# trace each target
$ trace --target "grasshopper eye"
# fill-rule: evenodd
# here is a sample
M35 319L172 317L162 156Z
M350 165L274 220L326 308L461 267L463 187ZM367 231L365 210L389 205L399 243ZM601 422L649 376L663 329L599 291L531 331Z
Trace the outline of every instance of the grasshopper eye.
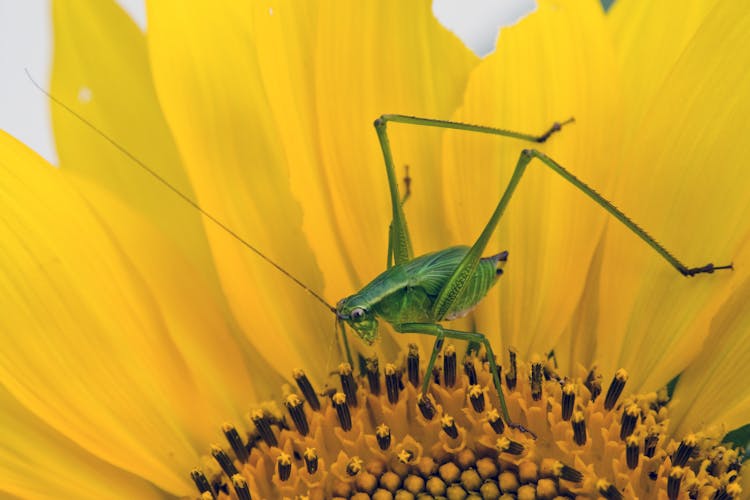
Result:
M350 314L350 318L354 321L358 321L362 319L365 315L365 310L360 307L356 307L351 310Z

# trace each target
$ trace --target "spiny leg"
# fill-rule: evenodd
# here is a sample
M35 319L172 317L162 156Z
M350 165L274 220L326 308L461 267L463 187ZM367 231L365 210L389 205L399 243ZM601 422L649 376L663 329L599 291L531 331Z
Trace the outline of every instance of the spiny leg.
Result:
M541 135L537 135L522 133L496 128L449 121L394 114L386 114L376 119L374 123L384 158L388 180L393 215L389 234L388 267L391 267L391 263L400 264L407 262L413 258L413 251L405 216L401 205L408 195L401 199L399 193L398 184L387 131L387 121L422 126L469 131L523 140L538 143L543 143L552 135L560 130L564 125L574 122L573 118L560 122L553 123L551 127Z
M560 131L562 127L575 121L573 116L561 122L554 122L544 133L537 135L519 132L498 128L452 121L427 118L395 114L384 114L375 123L376 129L379 125L378 121L382 122L382 127L385 128L385 123L389 121L399 123L467 131L512 138L530 142L543 143L555 133Z
M592 188L580 180L559 164L541 152L532 149L522 151L514 173L498 208L501 214L504 209L527 166L530 161L535 158L558 174L576 187L618 220L644 241L678 271L684 276L691 277L697 274L706 273L710 274L717 270L732 269L732 264L717 266L711 263L697 267L687 267L649 234L610 202L604 198Z
M432 335L436 337L432 352L426 369L421 391L422 396L426 397L432 377L435 362L438 354L442 349L444 338L450 338L483 344L486 350L494 385L496 389L500 403L502 415L508 427L527 433L536 439L536 435L522 425L512 421L510 417L505 399L502 390L499 372L490 342L485 336L479 333L445 329L440 324L420 323L409 323L396 326L396 330L402 333L416 333Z
M436 321L443 320L477 268L480 259L495 229L531 160L536 158L588 196L632 231L643 240L685 277L703 273L712 273L717 270L732 269L732 264L717 266L710 263L703 266L689 268L677 259L651 236L621 211L591 188L549 157L539 151L526 149L522 151L510 180L489 221L479 237L444 285L433 305L432 318Z

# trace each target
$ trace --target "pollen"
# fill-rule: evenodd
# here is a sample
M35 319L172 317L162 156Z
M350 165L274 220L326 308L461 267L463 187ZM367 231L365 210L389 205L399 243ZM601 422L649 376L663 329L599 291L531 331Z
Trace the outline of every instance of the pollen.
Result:
M561 377L550 362L521 363L513 351L505 369L503 390L511 420L532 431L536 437L507 425L486 359L475 355L460 355L456 346L446 345L442 359L435 362L442 376L434 378L426 395L421 394L424 372L416 345L399 361L382 365L374 358L363 360L359 374L346 362L338 367L336 381L339 388L319 393L301 369L291 373L297 390L286 389L280 404L268 403L250 412L244 427L227 422L220 427L227 443L210 447L201 466L188 473L196 487L196 498L240 499L279 498L519 498L611 498L741 498L741 453L720 443L715 435L701 430L675 439L666 433L669 417L666 391L644 394L627 393L628 372L618 369L607 384L595 368ZM464 372L456 372L460 362Z

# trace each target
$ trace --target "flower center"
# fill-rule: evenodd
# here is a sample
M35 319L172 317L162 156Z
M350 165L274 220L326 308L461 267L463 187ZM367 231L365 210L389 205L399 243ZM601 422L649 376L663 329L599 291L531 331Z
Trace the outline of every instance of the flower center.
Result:
M689 435L678 442L665 435L668 417L666 391L621 398L628 376L625 370L618 370L603 396L600 376L593 369L568 377L558 376L551 360L517 364L514 352L504 376L504 391L511 417L538 435L536 439L504 424L497 409L499 403L487 362L472 355L466 358L460 375L455 347L446 345L441 366L435 370L427 399L420 397L420 356L412 345L402 367L387 363L381 373L378 359L367 359L362 376L356 377L348 363L338 367L341 390L319 395L301 369L293 373L299 393L289 393L284 400L284 412L272 403L249 414L254 428L244 439L233 425L223 425L229 448L214 446L203 470L196 469L190 474L203 498L415 498L420 495L453 498L548 498L603 497L609 499L632 498L738 498L741 455L703 432Z

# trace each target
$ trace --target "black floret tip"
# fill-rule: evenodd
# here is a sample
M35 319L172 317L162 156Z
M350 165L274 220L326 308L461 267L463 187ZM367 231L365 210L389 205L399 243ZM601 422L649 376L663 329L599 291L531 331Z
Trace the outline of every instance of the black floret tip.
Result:
M689 435L684 439L682 440L672 458L672 465L681 467L686 465L697 445L697 441L694 435Z
M306 436L309 432L309 427L303 406L303 402L296 394L290 394L284 403L297 430L302 436Z
M472 407L476 413L482 413L485 408L485 399L484 392L479 385L472 385L467 388L467 393Z
M251 495L247 481L240 473L231 476L231 480L237 496L238 500L251 500Z
M386 451L390 447L391 441L391 430L386 424L382 424L376 428L376 438L378 445L381 450Z
M542 363L533 363L531 367L532 368L530 382L532 399L535 401L539 401L542 396Z
M505 376L507 386L509 390L513 390L516 386L517 382L517 366L516 353L511 350L509 354L510 358L510 362L509 369Z
M644 455L650 458L654 456L659 439L659 435L656 433L652 433L647 435L644 441Z
M348 431L352 429L352 420L345 393L339 392L332 397L332 402L337 414L341 426L344 431Z
M641 412L639 407L635 404L631 404L623 411L621 419L620 439L624 440L633 433L638 422Z
M629 436L626 441L626 457L627 465L630 470L633 470L637 468L639 461L639 444L638 439L634 436Z
M610 500L622 500L623 496L614 485L605 481L601 480L597 483L597 488L599 492L605 499Z
M347 464L346 471L347 475L352 477L358 475L363 469L363 462L360 458L355 456L351 458Z
M488 422L495 433L499 435L503 433L505 425L497 410L493 409L487 412L487 418Z
M613 409L623 390L628 379L628 373L623 369L619 369L615 374L609 387L605 398L604 407L608 411Z
M227 453L220 448L216 446L212 446L211 450L211 454L227 476L231 477L236 474L238 474L238 471L235 466L231 459L227 454Z
M392 404L398 403L400 391L400 381L396 367L392 364L387 364L385 368L385 382L388 401Z
M319 458L318 460L317 450L314 448L307 448L303 454L303 458L305 462L307 472L310 474L314 474L318 470L318 466Z
M418 387L419 383L419 366L420 362L418 349L415 344L409 344L409 348L407 358L407 370L409 382L415 387Z
M291 474L291 457L285 453L282 452L277 458L277 470L278 476L281 481L286 481L290 478Z
M464 371L469 381L469 385L476 385L478 380L476 370L472 359L466 359L464 363Z
M441 428L450 438L454 439L458 437L458 429L456 425L453 417L446 415L441 418Z
M456 366L457 360L455 346L449 344L444 351L443 365L444 379L444 385L447 387L453 387L456 382Z
M591 402L595 401L600 394L602 390L601 381L601 376L597 373L595 369L591 369L588 374L586 379L584 382L585 387L588 389L591 395Z
M569 421L572 416L575 404L575 384L569 383L564 386L562 390L561 411L561 418L566 421Z
M339 367L339 375L343 391L346 396L348 404L354 407L358 406L357 393L358 387L353 375L352 368L349 363L342 363Z
M200 469L195 469L191 471L190 475L198 490L201 494L207 492L213 494L210 484L204 473Z
M293 376L303 396L313 410L318 412L320 409L320 404L316 393L309 380L303 370L298 369L293 372Z
M499 453L507 453L513 455L521 455L525 449L523 444L509 439L505 437L500 437L496 442L495 446Z
M583 473L572 467L566 465L561 462L557 462L555 465L555 475L561 479L568 481L577 483L583 481Z
M682 479L685 473L685 471L682 467L678 466L673 466L673 467L669 474L667 484L667 495L670 500L676 500L679 496Z
M246 462L249 457L249 452L237 430L232 424L223 424L222 430L232 450L239 461Z
M573 416L571 423L574 435L574 441L580 446L585 445L587 440L587 436L585 420L582 412L576 412Z
M431 420L436 416L437 411L434 405L429 396L423 395L419 399L418 406L423 417L427 420Z
M255 426L262 440L270 447L278 446L278 441L271 427L269 417L261 410L257 410L251 415L251 419Z

